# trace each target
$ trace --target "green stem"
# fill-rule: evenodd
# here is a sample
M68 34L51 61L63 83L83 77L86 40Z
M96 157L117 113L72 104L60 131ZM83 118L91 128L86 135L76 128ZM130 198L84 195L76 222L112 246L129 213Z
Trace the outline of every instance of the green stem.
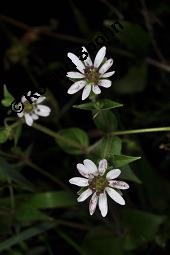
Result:
M159 127L157 128L153 128L139 129L131 130L117 131L113 131L112 134L115 135L119 135L134 134L146 133L151 132L159 132L170 131L170 127Z
M76 148L83 149L82 146L63 136L57 133L56 132L49 129L36 123L35 124L34 122L33 127L36 129L54 138L59 141L61 141L68 144L68 145L72 146Z

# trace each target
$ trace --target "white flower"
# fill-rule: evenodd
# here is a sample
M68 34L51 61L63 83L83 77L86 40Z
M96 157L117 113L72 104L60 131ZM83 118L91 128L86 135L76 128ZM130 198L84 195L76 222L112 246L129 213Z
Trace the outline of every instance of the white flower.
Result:
M84 61L81 61L76 55L72 53L68 53L68 55L67 55L76 66L79 71L80 72L68 72L66 76L72 79L77 79L77 81L68 89L67 93L70 94L74 94L83 88L82 99L83 100L85 100L90 94L92 90L94 94L100 94L101 92L100 86L101 87L109 88L111 85L111 81L105 78L111 77L115 72L116 71L112 71L107 73L108 69L112 66L113 62L113 59L109 59L105 61L106 49L106 47L102 47L97 53L93 64L91 59L85 47L82 47L82 52L87 52L88 56Z
M39 118L39 116L48 117L51 111L51 110L49 107L41 104L46 98L45 96L41 96L41 95L37 93L31 94L31 92L30 90L27 94L27 97L30 99L28 100L27 101L26 96L22 96L21 101L22 105L23 103L23 108L22 112L18 113L17 114L19 118L24 117L25 119L25 121L28 126L32 126L34 120L40 119Z
M121 205L125 205L125 201L120 193L119 189L128 189L129 185L126 183L122 181L115 180L121 173L122 172L118 169L113 169L106 173L107 165L107 160L105 159L100 160L98 168L97 167L91 160L87 159L86 159L82 162L85 164L77 164L77 168L79 172L84 178L80 177L75 177L70 179L69 182L80 187L86 187L85 189L78 198L77 200L78 202L82 202L87 199L91 194L92 196L89 205L89 211L91 216L95 211L98 202L98 204L102 215L104 218L107 214L108 210L107 198L106 194L107 194L116 202Z

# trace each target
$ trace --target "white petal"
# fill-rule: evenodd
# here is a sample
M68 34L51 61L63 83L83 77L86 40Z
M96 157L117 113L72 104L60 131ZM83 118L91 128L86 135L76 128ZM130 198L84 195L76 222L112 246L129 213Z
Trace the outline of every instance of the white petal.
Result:
M103 87L108 88L111 86L112 82L109 80L105 79L101 80L103 79L99 80L98 85Z
M83 202L85 200L93 193L91 189L88 189L82 193L77 199L78 202Z
M73 84L68 90L67 93L70 94L74 94L80 90L86 85L86 81L82 80L80 81L78 81Z
M115 72L116 71L110 71L112 72L105 73L100 75L100 77L105 78L111 77Z
M77 79L86 77L81 73L77 72L67 72L67 75L66 76L70 78Z
M87 66L92 66L93 64L88 52L86 48L83 46L82 49L83 49L82 52L87 52L88 54L87 58L84 60L84 64Z
M42 105L37 105L37 108L34 110L36 114L40 116L45 117L49 116L49 115L51 111L51 110L48 106Z
M84 100L90 95L91 89L91 85L86 85L84 89L83 90L82 96L82 100Z
M121 189L128 189L129 187L129 186L126 182L113 180L110 180L109 182L109 186L114 188Z
M95 192L92 197L89 204L89 209L90 215L93 215L94 211L95 212L98 200L98 196L96 194L96 192Z
M36 98L36 103L39 104L45 100L46 98L47 97L40 96L37 100Z
M85 177L88 178L90 177L90 172L88 168L89 167L84 166L84 165L79 163L78 165L77 163L77 168L80 174Z
M86 168L87 166L87 170L88 169L90 174L94 175L98 175L98 171L97 167L94 162L88 159L85 159L83 162L85 166Z
M26 113L25 116L25 121L28 126L32 126L33 122L33 120L29 113Z
M32 112L31 118L32 116L33 120L38 120L39 118L39 116L33 113Z
M94 62L94 67L98 68L102 62L106 54L106 47L105 46L101 48L96 55Z
M24 111L23 111L19 113L17 113L17 114L19 118L23 117L24 115Z
M81 187L85 187L89 185L88 183L88 179L80 177L73 177L75 178L71 178L69 181L70 183Z
M27 101L26 97L24 96L21 97L21 102L24 103Z
M105 172L107 168L107 160L105 159L101 160L99 162L99 167L98 168L100 175L103 175Z
M99 73L104 74L106 71L107 73L107 71L113 64L113 59L108 59L101 67L99 70Z
M103 217L105 217L107 215L108 209L107 199L106 192L105 192L101 194L100 193L99 200L99 208Z
M114 170L110 170L107 174L106 177L108 180L117 178L121 173L121 170L117 169L112 169Z
M76 66L78 70L82 73L84 73L84 71L85 67L83 63L76 55L72 53L68 53L67 55Z
M30 96L31 95L31 91L30 90L27 94L27 96Z
M100 94L101 92L101 88L100 90L99 86L95 85L92 86L92 91L96 94Z
M109 196L116 202L121 205L125 205L125 201L121 195L116 191L113 189L109 187L106 187L106 190Z

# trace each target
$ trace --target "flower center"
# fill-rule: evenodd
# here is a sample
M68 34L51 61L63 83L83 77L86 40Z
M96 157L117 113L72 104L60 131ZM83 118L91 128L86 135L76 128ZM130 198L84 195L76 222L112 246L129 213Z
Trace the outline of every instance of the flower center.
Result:
M98 193L102 193L104 191L105 187L109 186L108 185L108 182L105 177L101 176L97 176L93 178L89 183L89 187L94 190Z
M33 109L33 104L32 104L28 101L27 100L24 104L24 111L27 113L31 112Z
M86 80L88 83L92 83L96 84L98 83L100 74L99 75L98 69L93 67L94 66L87 66L85 69L85 74Z

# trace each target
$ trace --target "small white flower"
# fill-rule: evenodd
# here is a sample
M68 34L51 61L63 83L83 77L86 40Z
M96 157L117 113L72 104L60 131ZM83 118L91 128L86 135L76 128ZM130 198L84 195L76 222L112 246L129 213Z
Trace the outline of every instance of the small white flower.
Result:
M91 216L95 211L97 204L98 203L101 214L104 218L107 214L108 210L107 198L106 194L107 194L116 202L121 205L125 205L125 201L120 193L122 193L118 190L128 189L130 187L129 186L126 182L115 180L121 173L120 169L115 169L111 170L108 172L106 172L107 168L107 160L105 159L100 160L98 168L97 167L91 160L87 159L86 159L82 162L85 164L77 164L77 168L79 172L84 178L80 177L75 177L70 179L69 182L80 187L87 187L86 190L81 193L77 200L78 202L82 202L87 199L91 194L92 196L89 205L89 211Z
M31 94L31 92L30 90L27 94L27 96L30 100L31 102L28 101L25 96L22 96L21 101L21 102L23 105L23 111L19 113L17 113L18 117L20 118L24 117L25 119L25 121L28 126L32 126L33 122L34 121L40 118L38 117L41 116L46 117L50 115L51 110L49 107L41 104L46 98L45 96L41 96L41 95L37 93Z
M72 79L77 79L77 81L68 89L67 93L70 94L74 94L83 88L82 99L83 100L85 100L90 94L92 90L94 94L100 94L101 92L100 86L101 87L109 88L111 85L111 81L105 78L111 77L115 72L116 71L107 72L110 67L111 67L113 63L113 59L109 59L105 61L106 49L105 45L98 51L93 64L89 54L88 55L88 57L83 61L81 61L76 55L72 53L68 53L68 55L67 55L76 66L76 68L80 71L78 72L68 72L66 76ZM82 47L82 52L87 52L88 54L86 47Z

